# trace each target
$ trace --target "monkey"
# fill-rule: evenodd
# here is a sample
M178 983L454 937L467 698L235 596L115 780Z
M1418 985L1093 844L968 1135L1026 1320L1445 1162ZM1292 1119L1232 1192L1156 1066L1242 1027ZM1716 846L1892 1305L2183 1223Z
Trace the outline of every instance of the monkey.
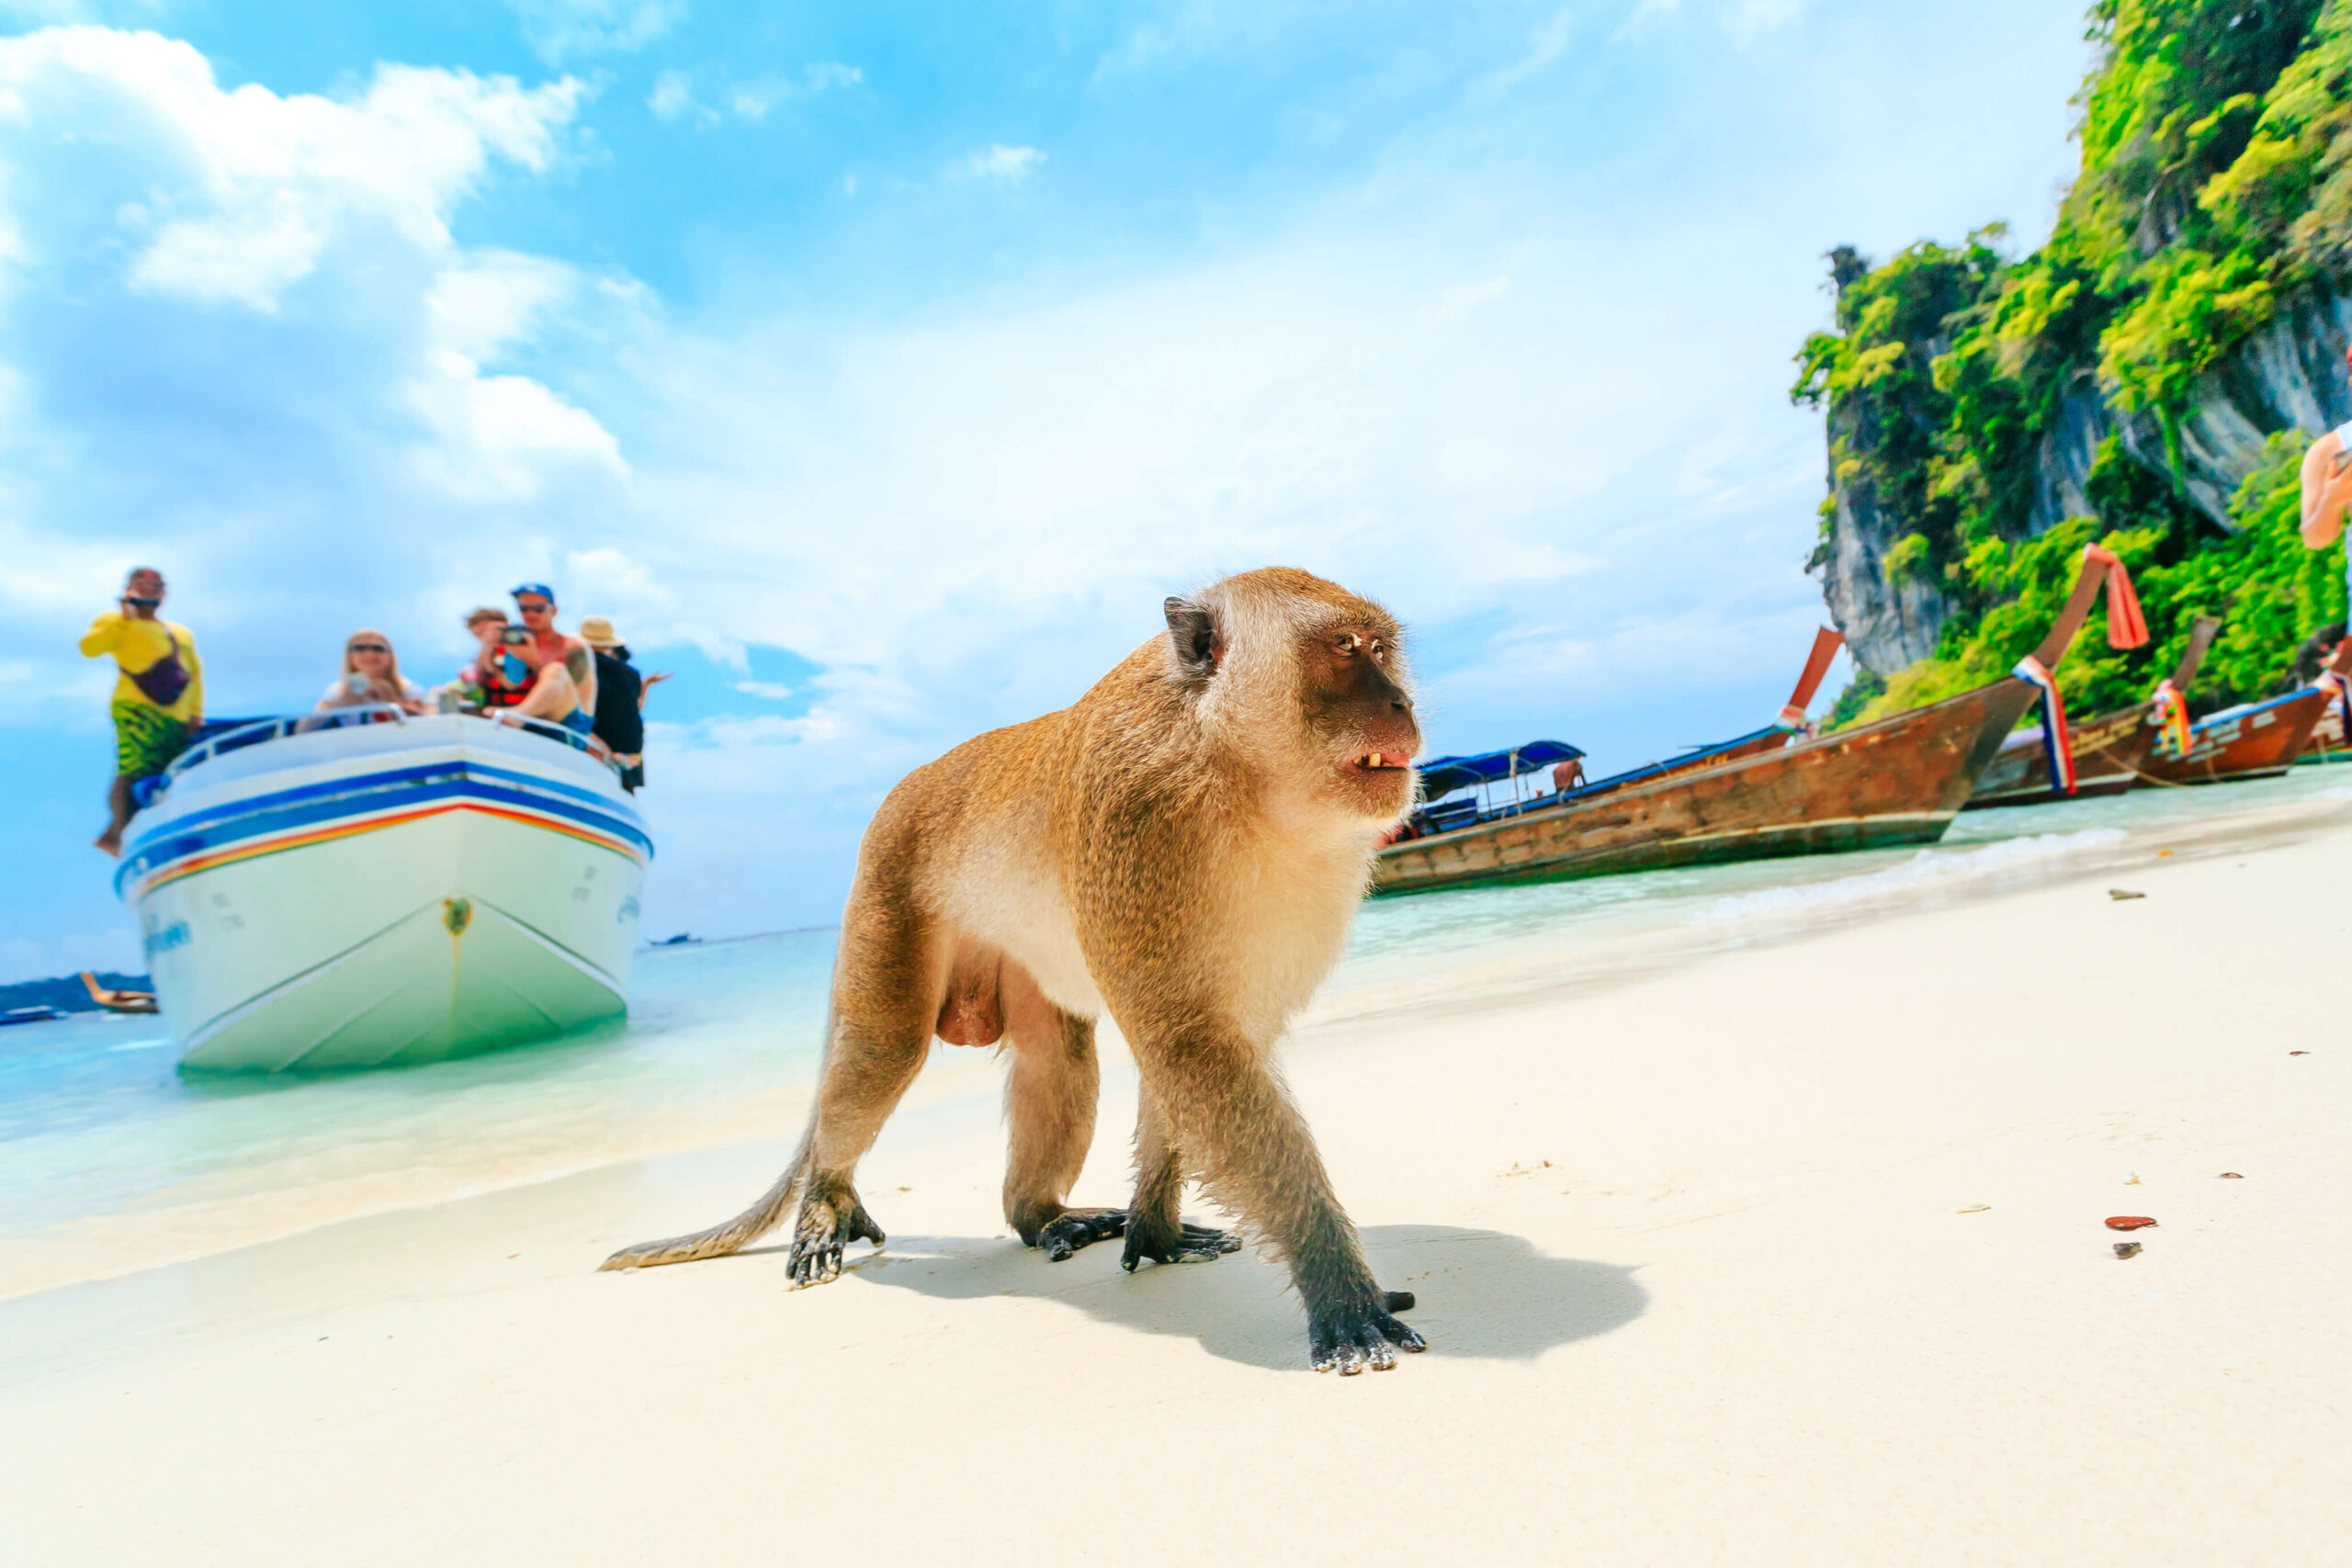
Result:
M849 1244L887 1240L854 1187L854 1169L939 1038L955 1045L1007 1045L1005 1218L1024 1244L1060 1262L1091 1243L1124 1237L1123 1267L1204 1262L1240 1248L1240 1235L1182 1222L1178 1202L1189 1179L1287 1269L1307 1317L1310 1364L1317 1371L1387 1371L1426 1341L1395 1315L1412 1297L1379 1290L1272 1055L1280 1036L1338 959L1378 846L1411 804L1419 733L1399 626L1382 606L1304 570L1273 567L1229 577L1164 604L1165 626L1066 709L974 738L910 774L888 795L863 838L839 939L818 1089L801 1141L782 1178L745 1213L712 1230L622 1249L601 1267L628 1269L730 1254L776 1225L797 1199L786 1271L796 1289L836 1279ZM1094 1029L1106 1013L1129 1043L1141 1077L1131 1199L1125 1209L1067 1206L1091 1141L1098 1092Z

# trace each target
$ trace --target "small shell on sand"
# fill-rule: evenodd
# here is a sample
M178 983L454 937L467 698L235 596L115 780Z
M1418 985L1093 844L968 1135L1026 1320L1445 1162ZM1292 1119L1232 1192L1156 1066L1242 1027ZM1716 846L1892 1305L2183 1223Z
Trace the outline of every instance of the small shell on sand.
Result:
M2141 1242L2120 1242L2114 1245L2113 1251L2118 1259L2127 1259L2140 1254L2143 1249Z
M2104 1221L2106 1226L2112 1230L2127 1232L2154 1226L2158 1224L2154 1218L2145 1216L2110 1216Z
M1979 1203L1962 1207L1956 1210L1956 1213L1970 1213L1986 1212L1990 1209L1991 1205Z
M2234 1171L2226 1171L2219 1174L2219 1179L2244 1179L2242 1174Z

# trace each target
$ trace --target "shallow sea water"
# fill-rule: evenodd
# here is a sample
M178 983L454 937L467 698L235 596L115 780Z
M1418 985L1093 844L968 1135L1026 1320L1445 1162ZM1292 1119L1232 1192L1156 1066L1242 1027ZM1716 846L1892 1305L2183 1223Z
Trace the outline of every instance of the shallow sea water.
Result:
M628 1021L563 1041L426 1067L311 1078L184 1076L155 1020L96 1017L0 1030L0 1250L111 1217L168 1219L300 1187L327 1192L319 1217L399 1203L402 1190L437 1195L542 1178L632 1155L648 1125L684 1128L723 1122L728 1106L807 1087L816 1068L835 933L824 929L643 951L637 957ZM1340 996L1443 973L1518 945L1591 950L1602 964L1615 942L1668 932L1690 953L1755 940L1758 933L2028 886L2165 831L2352 794L2352 768L2303 768L2283 780L1962 815L1940 845L1518 887L1443 893L1368 904L1329 992Z

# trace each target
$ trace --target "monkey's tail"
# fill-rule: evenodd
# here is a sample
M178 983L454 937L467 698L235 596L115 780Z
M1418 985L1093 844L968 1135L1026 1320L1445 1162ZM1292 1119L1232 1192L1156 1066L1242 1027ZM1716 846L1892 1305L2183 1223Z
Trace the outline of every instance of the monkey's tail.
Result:
M777 1181L746 1211L720 1225L685 1235L635 1245L614 1253L599 1266L599 1270L626 1269L694 1261L733 1253L780 1224L804 1185L808 1164L808 1153L805 1144Z

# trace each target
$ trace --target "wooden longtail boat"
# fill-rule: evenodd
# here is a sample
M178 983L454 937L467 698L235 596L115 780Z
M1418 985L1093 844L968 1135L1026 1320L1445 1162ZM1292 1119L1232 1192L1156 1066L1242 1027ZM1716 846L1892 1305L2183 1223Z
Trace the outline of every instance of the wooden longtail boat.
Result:
M2352 636L2340 640L2319 682L2332 694L2312 730L2306 751L2297 758L2297 765L2322 764L2352 761Z
M2233 782L2278 776L2286 773L2308 745L2314 728L2332 700L2330 692L2315 685L2290 694L2212 714L2191 728L2192 743L2184 756L2151 755L2134 783L2142 788Z
M2159 705L2154 698L2134 706L2111 712L2073 726L2071 735L2076 773L2075 797L2120 794L2133 785L2156 746L2161 730ZM2008 735L1962 809L2039 804L2067 795L2052 785L2047 737L2041 728L2030 728ZM2185 698L2222 624L2215 616L2199 616L2182 657L2169 679L2176 694Z
M1706 863L1933 841L1941 836L2008 732L2042 693L2034 682L2014 675L1936 704L1860 728L1691 766L1685 762L1604 780L1501 816L1386 846L1374 863L1375 896L1468 886L1557 880ZM2093 547L2061 615L2031 661L2046 679L2077 633L2116 561Z

